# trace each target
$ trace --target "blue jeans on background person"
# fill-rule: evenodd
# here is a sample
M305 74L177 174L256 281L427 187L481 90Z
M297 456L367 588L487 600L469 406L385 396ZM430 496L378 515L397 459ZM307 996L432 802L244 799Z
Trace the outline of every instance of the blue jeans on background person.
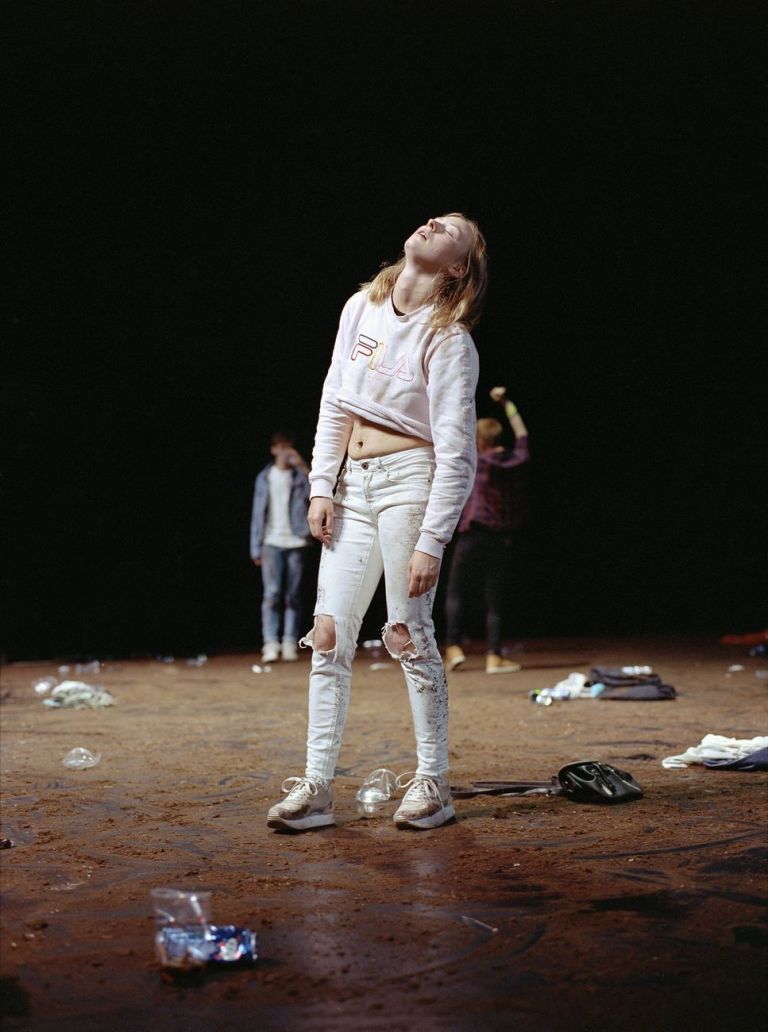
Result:
M282 639L298 640L301 618L302 584L308 548L282 548L263 545L260 568L263 582L262 617L262 636L264 642L278 642Z

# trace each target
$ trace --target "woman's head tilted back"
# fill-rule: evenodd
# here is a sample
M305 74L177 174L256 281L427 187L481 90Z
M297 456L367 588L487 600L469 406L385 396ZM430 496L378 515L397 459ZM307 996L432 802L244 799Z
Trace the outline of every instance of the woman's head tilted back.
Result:
M370 282L362 284L360 288L369 290L370 300L375 304L382 304L390 295L398 278L409 260L433 271L436 283L426 302L435 307L429 323L437 330L459 322L470 331L479 320L487 285L487 251L485 239L477 223L472 219L460 213L449 213L438 218L430 219L406 240L404 254L394 263L384 266Z

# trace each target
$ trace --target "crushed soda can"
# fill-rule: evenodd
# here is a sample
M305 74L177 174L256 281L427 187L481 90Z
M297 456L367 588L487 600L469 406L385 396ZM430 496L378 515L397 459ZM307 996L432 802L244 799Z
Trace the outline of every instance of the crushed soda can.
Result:
M210 963L254 963L258 958L258 934L252 930L241 928L231 925L222 926L212 925L209 929L209 934L215 947L208 959Z
M538 689L529 691L528 696L531 701L537 704L547 706L551 706L554 700L551 695L547 693L545 689Z
M553 686L529 691L529 699L537 704L549 706L556 702L585 698L594 698L606 689L603 683L590 683L584 674L573 672L569 676Z
M172 924L158 929L155 939L157 957L162 967L184 970L203 967L208 964L254 963L258 958L258 934L252 931L231 925L224 926L210 925L181 926Z

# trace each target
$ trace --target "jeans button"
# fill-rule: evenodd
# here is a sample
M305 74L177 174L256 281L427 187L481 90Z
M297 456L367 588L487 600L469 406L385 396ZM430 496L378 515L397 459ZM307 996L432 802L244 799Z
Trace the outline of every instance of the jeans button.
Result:
M367 462L362 462L362 467L364 470L368 470L369 466L369 463Z

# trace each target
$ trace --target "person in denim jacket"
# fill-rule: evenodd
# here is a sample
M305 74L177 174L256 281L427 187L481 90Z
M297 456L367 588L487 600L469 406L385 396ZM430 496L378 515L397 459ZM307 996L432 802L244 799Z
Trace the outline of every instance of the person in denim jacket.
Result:
M274 459L257 475L254 491L250 535L250 552L253 563L261 569L263 593L261 613L263 645L262 660L266 664L278 660L293 661L297 659L297 645L301 616L302 584L310 540L307 516L309 500L308 465L294 447L290 435L277 431L271 438L271 453ZM280 638L282 615L282 644Z

